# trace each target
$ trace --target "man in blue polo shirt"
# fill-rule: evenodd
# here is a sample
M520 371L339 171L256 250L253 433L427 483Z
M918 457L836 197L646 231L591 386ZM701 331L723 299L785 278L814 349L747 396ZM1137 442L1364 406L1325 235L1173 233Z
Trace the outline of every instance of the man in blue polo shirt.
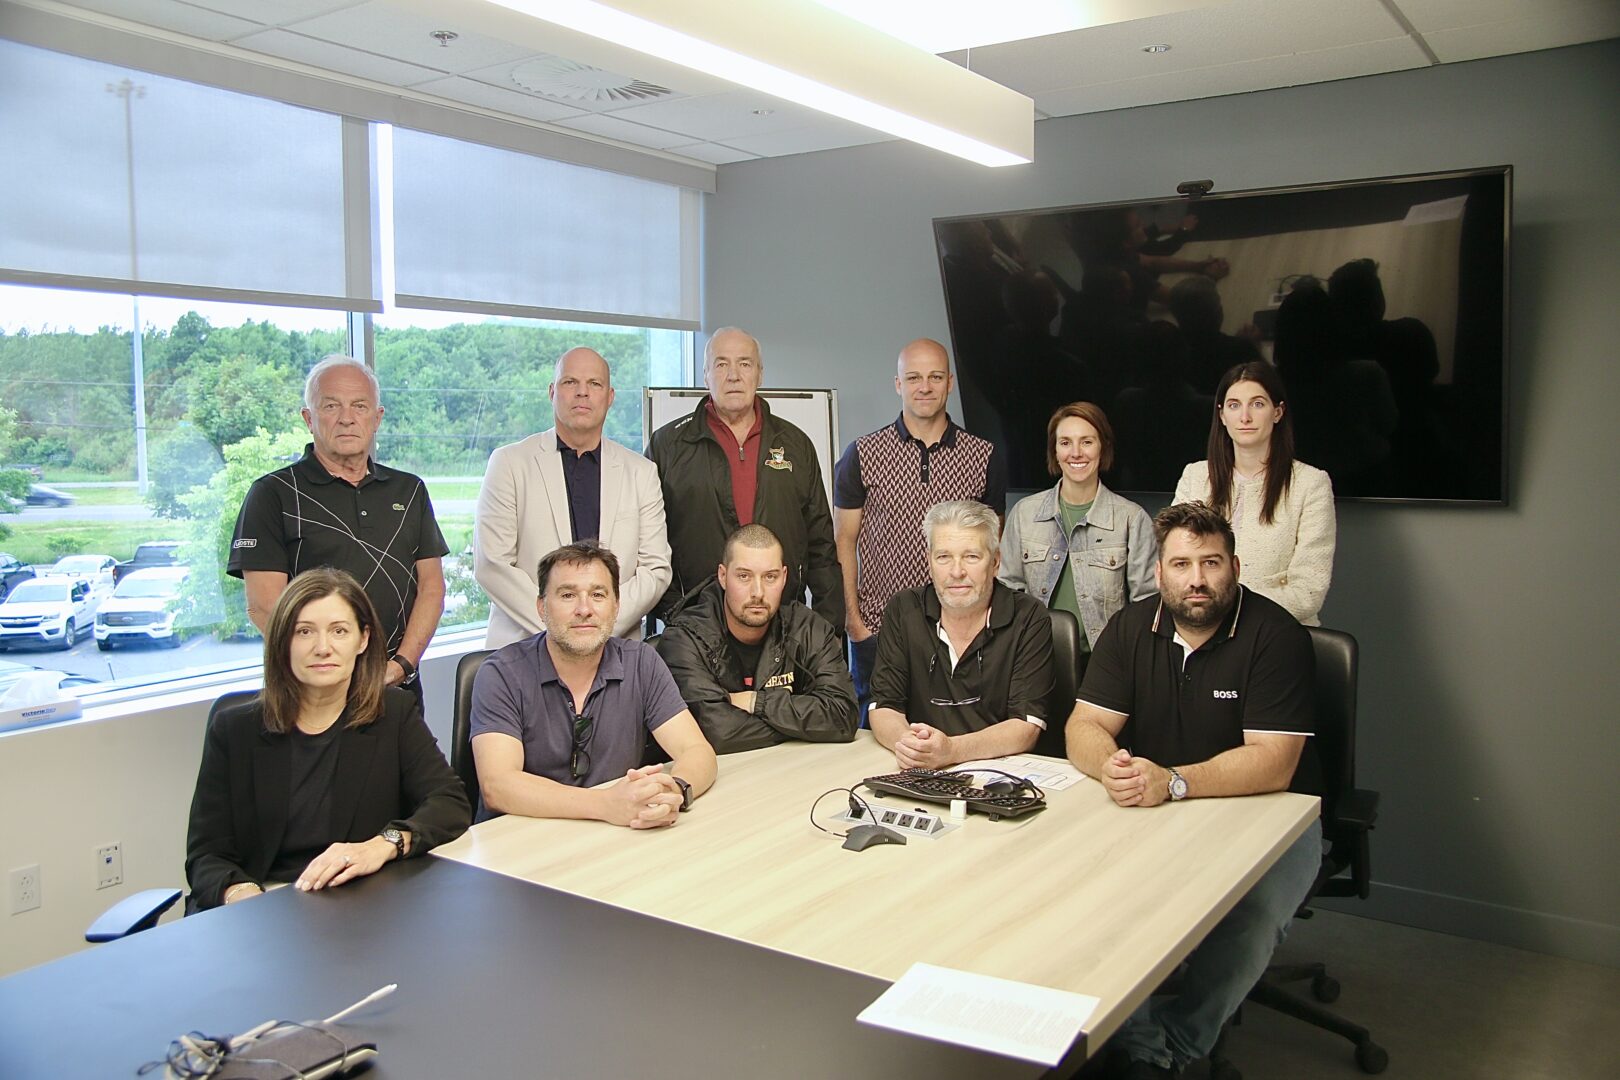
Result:
M1314 728L1314 655L1307 631L1281 606L1241 586L1233 533L1227 520L1203 502L1166 507L1153 521L1160 554L1154 572L1160 595L1138 601L1119 611L1100 635L1067 728L1068 755L1077 767L1100 782L1119 807L1146 808L1193 798L1242 796L1289 789L1315 795L1321 791L1318 763L1307 745ZM1208 1055L1222 1027L1264 971L1320 870L1322 855L1320 822L1315 820L1190 954L1177 996L1146 1001L1122 1026L1111 1043L1126 1060L1124 1076L1144 1080L1177 1076L1188 1063Z
M714 753L685 704L667 667L649 645L612 636L619 598L618 563L612 552L590 540L562 546L541 559L537 571L540 617L547 630L499 650L482 665L474 683L471 719L471 741L483 801L482 818L503 812L536 817L593 818L638 829L670 826L713 783L717 767ZM648 732L671 758L670 768L640 766Z

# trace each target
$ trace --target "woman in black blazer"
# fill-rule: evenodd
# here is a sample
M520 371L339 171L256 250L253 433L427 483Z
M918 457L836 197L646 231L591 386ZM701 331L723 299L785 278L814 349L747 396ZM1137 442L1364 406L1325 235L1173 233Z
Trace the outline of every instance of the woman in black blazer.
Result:
M303 891L335 886L374 872L392 859L419 855L464 833L472 817L464 788L439 751L411 692L385 686L386 659L373 606L355 579L342 571L321 568L300 574L284 589L269 620L265 641L264 689L254 700L220 711L209 726L190 817L187 851L188 913L262 894L267 883L291 883Z

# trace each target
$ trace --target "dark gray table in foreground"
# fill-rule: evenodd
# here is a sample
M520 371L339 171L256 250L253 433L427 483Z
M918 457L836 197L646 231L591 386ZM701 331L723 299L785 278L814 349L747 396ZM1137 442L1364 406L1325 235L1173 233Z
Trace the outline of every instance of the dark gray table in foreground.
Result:
M510 1077L920 1077L1008 1078L1042 1076L1040 1067L858 1025L854 1016L888 987L884 982L444 860L422 858L329 893L301 894L288 890L158 927L0 980L0 1078L130 1077L181 1032L235 1033L270 1018L301 1020L328 1016L391 981L400 984L395 994L344 1021L347 1028L379 1045L371 1076L383 1078Z

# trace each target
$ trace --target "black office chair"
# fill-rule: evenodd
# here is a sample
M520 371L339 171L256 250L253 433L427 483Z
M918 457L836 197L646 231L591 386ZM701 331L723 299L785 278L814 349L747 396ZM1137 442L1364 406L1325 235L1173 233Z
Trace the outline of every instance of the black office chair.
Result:
M494 650L481 650L464 654L457 663L453 703L453 719L450 762L453 770L462 781L475 819L480 810L480 790L471 745L470 719L474 681L478 671L485 659L493 654Z
M1049 609L1052 631L1052 648L1054 683L1048 706L1048 727L1037 737L1034 753L1061 758L1066 758L1065 724L1073 710L1083 671L1080 661L1079 636L1083 632L1074 616L1066 611Z
M1310 901L1318 896L1367 898L1370 890L1370 833L1376 822L1379 793L1355 787L1355 743L1358 653L1356 639L1346 632L1309 626L1316 663L1316 733L1313 739L1322 770L1324 790L1322 824L1327 847L1319 875L1297 917L1311 918ZM1248 1001L1279 1011L1350 1040L1355 1045L1355 1058L1361 1070L1372 1075L1384 1072L1388 1064L1388 1051L1374 1042L1368 1030L1285 988L1286 983L1308 979L1315 1002L1330 1003L1339 998L1340 984L1327 973L1324 963L1273 965L1246 997ZM1241 1080L1235 1068L1211 1055L1211 1076L1221 1080Z
M85 941L93 943L107 942L152 928L166 911L182 897L182 890L174 888L155 888L141 891L125 898L101 914L85 932ZM257 695L256 690L230 692L219 697L210 708L205 729L213 724L216 716L225 708L248 701Z

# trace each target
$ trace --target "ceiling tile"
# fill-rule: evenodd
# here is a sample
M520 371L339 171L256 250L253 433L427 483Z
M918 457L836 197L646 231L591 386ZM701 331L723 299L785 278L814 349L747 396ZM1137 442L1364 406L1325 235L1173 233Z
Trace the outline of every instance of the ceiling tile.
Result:
M443 73L382 57L282 30L269 30L236 40L234 44L240 47L363 78L398 86L403 86L443 77Z
M691 145L670 148L668 152L718 165L756 159L757 155L734 149L720 144L704 142Z
M213 41L226 41L240 35L264 29L264 22L234 17L174 0L69 0L72 7L105 13L141 24Z
M1588 6L1613 6L1608 0L1394 0L1395 6L1419 33L1527 18L1544 14L1556 21L1561 9Z
M640 146L658 149L691 142L692 134L673 132L619 119L611 115L587 114L557 121L560 126L595 134Z
M1560 12L1557 17L1543 18L1539 13L1530 17L1423 33L1424 38L1442 62L1464 61L1506 54L1567 46L1620 36L1620 3L1582 5L1579 10Z
M190 0L196 5L229 15L252 20L268 25L281 26L303 19L358 5L365 0Z
M735 138L812 126L827 119L825 114L755 92L740 90L725 93L665 100L611 111L613 116L689 134L691 139L732 143Z
M412 85L413 90L534 120L550 121L579 115L585 110L556 102L533 94L504 88L463 76L453 76Z
M530 56L534 50L458 27L456 7L444 4L442 14L424 12L415 6L384 0L373 1L288 25L299 33L450 73L460 73ZM447 46L442 46L430 36L436 30L452 30L461 35Z
M1076 87L1040 95L1036 99L1039 108L1055 116L1103 111L1313 83L1426 66L1430 62L1415 42L1407 37L1391 41L1374 42L1292 56L1280 56L1094 86Z
M1236 0L1226 3L1173 14L972 50L971 69L1030 96L1061 88L1098 84L1276 56L1285 56L1404 36L1402 28L1378 0ZM1158 54L1143 53L1144 45L1170 43L1171 51Z

